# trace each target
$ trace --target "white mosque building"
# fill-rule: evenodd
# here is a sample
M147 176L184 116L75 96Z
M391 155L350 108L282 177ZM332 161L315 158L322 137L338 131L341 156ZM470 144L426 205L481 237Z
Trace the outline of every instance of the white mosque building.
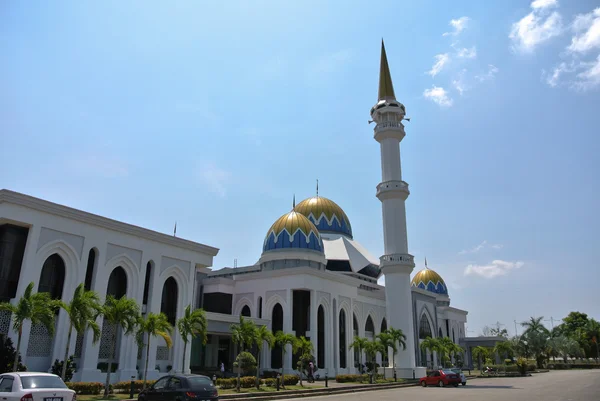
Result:
M418 346L425 337L448 337L457 343L465 338L466 311L451 307L447 287L440 275L426 267L411 278L415 263L408 251L405 205L409 192L407 183L402 180L399 143L405 136L404 126L405 106L396 100L385 51L382 43L378 101L369 112L374 123L374 138L381 147L382 182L377 185L376 195L382 203L385 254L379 258L373 257L354 237L350 219L337 203L317 194L296 204L266 230L262 253L256 265L210 270L217 248L156 232L7 190L0 190L0 301L17 302L30 282L34 282L38 291L49 291L53 298L69 301L80 282L104 297L108 294L136 298L143 312L164 312L173 324L190 304L206 311L209 335L207 344L196 341L186 350L189 366L182 367L183 345L181 338L175 334L173 348L168 348L158 340L151 341L148 378L155 378L169 370L209 372L222 363L231 370L234 354L229 328L241 315L269 328L308 337L314 344L317 367L332 375L358 372L358 354L347 347L355 336L372 338L388 327L401 328L407 337L407 350L398 352L395 362L380 356L378 362L396 367L398 377L423 376L430 356ZM20 352L29 370L48 370L55 359L63 360L68 319L62 310L58 315L55 336L50 336L42 326L25 325ZM71 347L77 366L74 381L103 381L115 327L102 323L102 339L94 345L91 335L73 336ZM146 359L132 336L121 336L117 334L116 372L113 381L127 380L140 374ZM261 362L263 371L281 369L282 349L263 347ZM16 333L12 330L9 313L0 313L0 335L9 335L16 345ZM286 351L283 367L286 372L294 372L294 355ZM383 274L386 287L376 284Z

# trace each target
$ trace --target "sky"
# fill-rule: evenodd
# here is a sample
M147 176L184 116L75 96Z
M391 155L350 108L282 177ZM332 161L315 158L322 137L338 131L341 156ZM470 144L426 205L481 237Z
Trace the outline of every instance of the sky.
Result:
M351 219L355 239L377 257L384 253L381 206L374 189L381 179L379 146L374 139L369 113L377 98L380 42L384 38L396 96L407 108L406 136L401 145L403 176L412 191L406 203L409 251L416 259L415 273L427 264L445 278L453 306L468 310L468 335L480 335L482 327L499 323L513 335L516 323L534 316L559 319L576 309L600 320L597 297L599 277L598 244L600 174L600 2L553 0L487 2L475 1L332 1L238 1L216 2L182 1L25 2L3 1L0 6L0 186L171 235L177 221L177 236L220 248L213 268L251 265L259 259L264 237L272 222L292 208L292 201L314 196L317 178L321 195L337 202Z

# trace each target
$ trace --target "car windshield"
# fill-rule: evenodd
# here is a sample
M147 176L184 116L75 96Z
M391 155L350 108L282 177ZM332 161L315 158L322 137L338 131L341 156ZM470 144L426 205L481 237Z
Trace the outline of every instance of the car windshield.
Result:
M21 379L23 389L54 388L62 388L66 389L67 387L63 381L59 377L55 376L22 376Z
M208 378L206 377L202 377L198 376L200 377L187 377L188 382L191 388L194 389L210 387L214 386L213 385L212 381Z

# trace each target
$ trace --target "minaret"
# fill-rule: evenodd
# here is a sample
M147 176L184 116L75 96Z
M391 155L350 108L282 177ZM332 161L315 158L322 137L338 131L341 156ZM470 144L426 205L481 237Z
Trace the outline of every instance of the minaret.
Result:
M412 377L415 366L415 343L413 326L412 299L410 283L410 275L415 265L413 256L408 253L405 202L409 194L408 184L401 179L400 144L405 135L403 120L405 116L405 107L396 100L384 45L382 40L378 101L371 111L371 116L376 125L374 129L374 138L380 144L381 152L382 181L377 187L377 197L382 203L385 254L380 259L382 271L385 277L386 309L388 326L402 330L406 337L406 350L399 349L395 362L399 377Z

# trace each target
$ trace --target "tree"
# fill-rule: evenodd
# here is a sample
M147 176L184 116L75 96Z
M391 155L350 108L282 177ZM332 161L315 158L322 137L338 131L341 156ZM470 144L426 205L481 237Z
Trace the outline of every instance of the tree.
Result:
M394 355L397 351L397 347L396 342L391 334L387 330L382 332L376 336L377 340L381 343L385 351L385 355L389 355L388 352L390 348L393 349ZM386 367L383 363L383 372L384 380L386 377ZM383 358L384 355L382 353L382 360Z
M246 320L240 315L238 324L232 324L230 327L232 338L233 343L237 344L239 348L238 357L242 352L246 351L246 347L251 346L255 342L256 334L256 327L253 321L249 320ZM242 367L238 366L237 385L237 391L240 391L240 384L241 368Z
M359 361L357 361L359 364L359 370L362 374L363 371L362 366L363 366L362 359L362 354L366 344L368 343L368 339L359 337L360 336L355 336L353 342L347 347L350 349L356 350L358 353L359 357Z
M404 350L406 350L406 337L401 329L396 329L391 327L386 331L391 335L393 342L398 346L396 348L392 347L392 366L395 371L395 356L398 350L397 348L400 347Z
M529 321L522 322L521 325L526 328L522 336L522 341L526 342L529 349L535 356L538 368L542 368L545 358L544 354L547 348L547 342L550 335L549 330L541 323L544 317L531 317Z
M271 348L275 341L275 337L269 329L266 326L262 325L256 329L255 335L256 335L255 339L257 347L257 356L256 385L257 389L259 389L260 383L259 374L260 376L260 355L264 344L266 343L269 348Z
M503 362L504 366L506 363L506 359L513 351L512 343L508 341L500 341L502 342L497 342L494 348L494 352L500 356L502 357ZM505 370L506 372L506 368L505 366Z
M9 303L0 303L0 311L7 311L12 314L13 324L13 329L18 333L18 337L16 351L12 367L19 366L20 350L23 326L26 320L30 320L32 325L37 324L42 324L52 336L55 330L55 310L60 307L59 301L52 300L50 294L46 292L41 292L33 293L34 282L31 282L26 288L24 293L15 306Z
M477 360L478 368L480 370L482 370L481 363L488 357L489 353L489 352L488 348L480 346L478 346L472 349L472 357Z
M78 335L82 335L90 328L93 334L93 343L97 343L101 336L101 331L99 326L96 321L98 317L102 312L102 307L100 299L97 293L93 291L86 291L82 282L75 290L72 300L67 304L60 301L60 306L65 310L69 320L69 325L65 355L63 361L68 361L69 359L71 336L74 328ZM67 381L66 376L68 363L62 363L62 369L60 374L63 381Z
M65 372L63 382L70 382L72 378L77 366L74 362L74 358L72 354L66 361L59 361L57 358L51 368L51 373L57 375L61 375L63 371Z
M285 360L286 348L287 345L293 345L297 337L289 333L285 333L282 331L277 331L275 335L275 343L282 348L282 361L281 370L282 384L283 382L283 374L284 376L283 369Z
M293 353L299 356L299 368L300 372L304 372L304 360L312 358L313 346L312 342L303 336L299 336L301 337L296 338L292 345L293 349ZM302 375L300 373L300 385L303 386Z
M382 353L388 351L381 342L376 340L371 341L367 341L364 347L365 352L367 356L368 362L367 361L368 366L370 365L370 378L371 384L373 381L373 376L377 369L376 366L376 357L378 353Z
M442 365L445 365L444 362L448 363L450 360L450 355L454 356L458 353L461 353L464 349L457 344L456 344L448 337L444 337L439 340L439 349L442 356Z
M173 329L172 325L169 323L168 318L164 313L154 313L150 312L144 317L139 317L137 325L138 329L136 337L138 345L140 348L144 346L144 338L147 334L147 343L145 344L146 350L146 356L143 379L143 385L142 389L146 388L148 364L149 359L150 343L152 337L159 337L163 338L168 348L172 347L172 341L170 334Z
M432 368L433 368L435 364L434 361L434 353L435 351L439 351L440 347L440 345L439 340L436 339L428 336L421 342L420 347L421 349L430 351Z
M27 371L26 367L21 363L21 356L18 357L18 365L15 369L13 366L15 358L16 351L13 345L11 338L7 336L0 335L0 372L10 372Z
M191 305L188 305L185 310L184 316L177 321L178 330L183 340L184 344L182 367L182 373L185 373L185 361L188 342L192 339L198 336L202 338L202 344L206 344L207 338L207 322L205 313L203 309L199 309L191 310Z
M123 335L129 335L135 332L139 319L140 312L139 307L135 299L123 297L118 299L108 294L103 307L103 312L105 324L110 324L119 327L123 330ZM115 334L111 340L112 344L109 355L108 366L103 398L107 399L109 395L110 378L112 367L113 358L116 350L117 343Z

